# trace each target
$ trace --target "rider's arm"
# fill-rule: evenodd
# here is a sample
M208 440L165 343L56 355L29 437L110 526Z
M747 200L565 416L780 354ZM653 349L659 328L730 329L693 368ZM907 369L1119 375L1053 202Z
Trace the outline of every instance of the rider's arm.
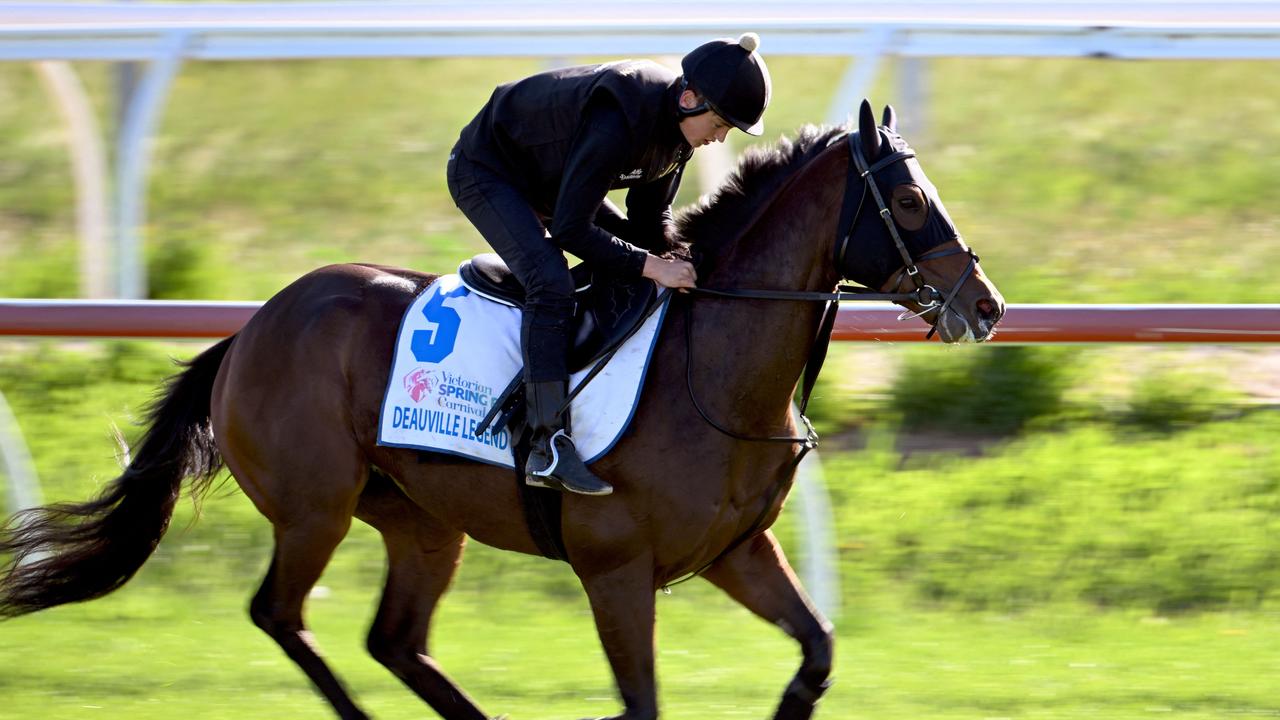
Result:
M635 186L628 193L626 198L627 212L632 233L627 239L652 251L660 252L670 247L670 240L676 236L672 207L684 168L682 163L674 170L656 181Z
M630 142L626 122L619 107L610 103L596 103L589 108L567 157L551 226L552 239L561 248L619 277L640 278L648 252L613 235L596 224L597 214L613 181L624 169Z
M598 227L615 236L636 244L631 225L628 219L607 196L597 210L594 221Z

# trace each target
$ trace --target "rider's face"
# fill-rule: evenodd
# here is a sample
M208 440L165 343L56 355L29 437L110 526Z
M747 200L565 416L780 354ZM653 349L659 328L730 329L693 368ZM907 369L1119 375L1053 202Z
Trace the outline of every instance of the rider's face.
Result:
M680 120L680 128L688 144L695 149L712 142L723 142L732 126L728 122L713 111L708 111L697 115L685 117ZM700 105L703 99L690 90L685 90L680 97L680 105L686 109L691 109Z

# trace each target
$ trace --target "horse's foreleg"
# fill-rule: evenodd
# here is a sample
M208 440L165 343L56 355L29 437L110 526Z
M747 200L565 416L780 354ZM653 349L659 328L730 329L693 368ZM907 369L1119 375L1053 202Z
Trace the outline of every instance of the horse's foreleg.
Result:
M304 523L276 528L276 549L269 571L260 589L251 602L250 613L253 622L277 642L289 658L299 666L344 720L368 718L355 704L348 693L317 652L312 637L303 620L302 611L306 597L321 575L334 550L345 535L349 525L349 517L343 522L326 522L324 518L317 516Z
M721 558L704 573L704 577L757 615L781 628L801 644L803 655L801 667L787 688L774 716L774 720L806 720L812 716L817 702L828 687L833 658L833 625L811 604L772 533L764 532Z
M658 717L654 654L655 594L653 561L647 554L609 570L591 574L579 573L588 595L600 638L614 674L625 708L624 714L601 720L653 720Z
M382 534L388 557L388 574L381 602L367 639L368 652L447 720L486 720L486 716L467 695L448 678L428 654L427 639L431 617L459 565L466 537L461 533L441 526L401 494L389 480L382 479L369 482L357 508L357 516L377 529Z

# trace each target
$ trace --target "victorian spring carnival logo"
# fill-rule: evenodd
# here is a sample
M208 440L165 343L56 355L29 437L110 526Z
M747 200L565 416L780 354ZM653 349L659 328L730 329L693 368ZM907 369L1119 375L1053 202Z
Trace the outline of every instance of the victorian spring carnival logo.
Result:
M436 406L484 418L496 398L492 387L452 372L418 367L406 374L402 380L403 387L413 401L420 404L434 396Z
M438 382L434 378L434 371L423 368L417 368L406 375L403 379L403 387L413 401L419 404L430 393L434 385Z

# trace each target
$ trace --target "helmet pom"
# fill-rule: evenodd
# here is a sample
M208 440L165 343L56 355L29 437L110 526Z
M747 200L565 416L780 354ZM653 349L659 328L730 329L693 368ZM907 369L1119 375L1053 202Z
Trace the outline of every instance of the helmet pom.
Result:
M759 36L753 32L748 32L741 35L736 43L749 53L755 51L759 46Z

